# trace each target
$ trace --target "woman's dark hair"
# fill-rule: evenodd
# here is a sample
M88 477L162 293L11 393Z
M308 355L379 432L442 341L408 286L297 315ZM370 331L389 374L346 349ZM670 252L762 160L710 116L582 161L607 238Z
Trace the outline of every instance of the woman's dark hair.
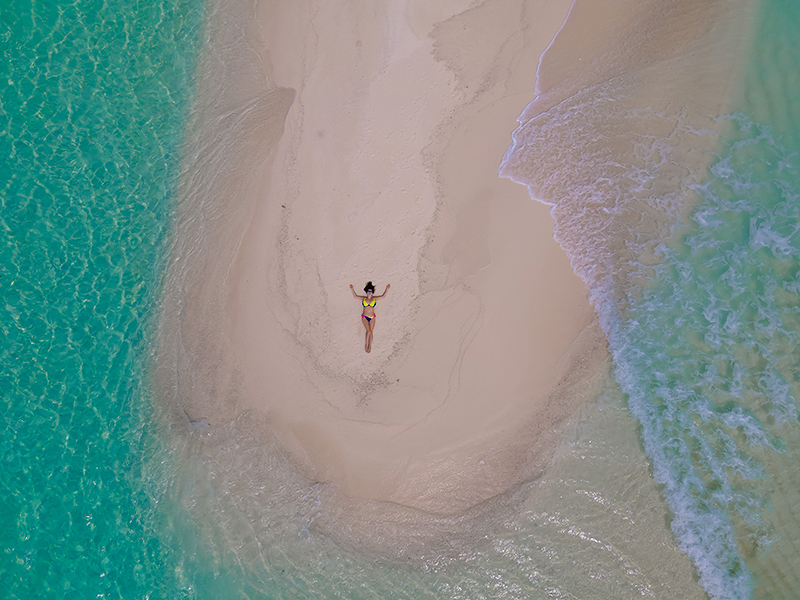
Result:
M375 290L374 286L370 280L366 285L363 292L367 293L372 292L373 294Z

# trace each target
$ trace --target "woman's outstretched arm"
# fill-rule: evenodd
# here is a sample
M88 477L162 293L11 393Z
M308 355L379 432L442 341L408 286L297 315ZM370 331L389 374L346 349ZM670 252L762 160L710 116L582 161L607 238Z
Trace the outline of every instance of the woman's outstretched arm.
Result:
M354 297L359 298L366 298L366 296L361 296L357 294L356 293L352 284L349 286Z
M386 288L384 292L384 293L379 296L377 296L373 295L373 298L380 299L384 298L388 292L388 291L391 286L390 284L387 284Z

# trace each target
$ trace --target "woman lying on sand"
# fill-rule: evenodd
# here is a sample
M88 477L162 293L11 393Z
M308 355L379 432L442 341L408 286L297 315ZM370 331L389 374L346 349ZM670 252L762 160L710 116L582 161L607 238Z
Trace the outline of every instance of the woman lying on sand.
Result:
M391 286L388 283L383 294L379 296L374 296L374 287L371 281L366 284L364 289L366 296L357 295L352 284L350 286L351 291L356 298L362 299L362 304L363 308L362 315L362 322L366 328L365 347L366 352L370 354L376 315L374 309L377 299L381 299L385 297L388 290Z

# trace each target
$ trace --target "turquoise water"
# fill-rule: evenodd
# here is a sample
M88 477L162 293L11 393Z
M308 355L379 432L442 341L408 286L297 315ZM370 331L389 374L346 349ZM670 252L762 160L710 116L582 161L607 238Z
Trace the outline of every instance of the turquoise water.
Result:
M800 6L790 1L763 1L742 97L731 115L720 116L723 136L706 180L688 185L701 202L685 220L675 216L672 237L654 249L658 260L630 263L645 276L620 306L602 302L606 288L595 290L614 357L616 379L579 415L546 477L515 492L514 510L483 544L400 564L342 547L314 528L320 489L285 475L278 453L241 456L236 447L205 454L203 429L190 432L187 448L171 446L148 379L178 180L184 129L190 109L194 65L200 48L204 5L200 0L178 0L168 3L0 3L0 150L5 158L0 171L0 290L2 422L0 504L0 591L5 598L246 598L549 598L703 597L693 577L712 598L793 598L800 583L800 475L794 466L800 456L798 423L800 307L800 50ZM695 568L673 547L672 534Z
M753 592L751 569L758 570L760 560L769 560L770 547L786 533L770 523L772 519L793 521L800 493L787 506L772 500L773 479L787 477L798 451L797 411L800 329L800 234L800 157L781 143L784 139L767 126L736 114L720 161L712 167L713 177L698 189L703 199L677 245L659 249L664 261L655 268L655 283L633 302L630 315L613 323L610 338L617 366L616 375L642 428L645 446L674 517L671 525L682 548L691 556L700 573L702 586L715 598L748 598Z
M699 571L701 585L713 598L795 597L799 568L797 540L800 488L794 466L800 454L797 402L800 395L800 115L798 78L800 6L790 2L765 2L761 8L751 59L737 113L724 117L722 145L707 180L695 188L702 200L674 241L657 249L663 261L654 268L653 283L631 302L630 314L611 321L610 336L617 377L640 424L645 448L674 517L671 526L682 549L688 553Z
M800 565L800 483L795 466L800 454L797 402L800 397L800 129L800 43L800 4L770 0L759 3L749 53L738 67L742 85L728 115L707 115L688 98L653 106L637 104L636 77L619 76L580 91L531 118L524 115L500 171L552 205L558 237L590 291L614 359L614 374L640 427L641 442L671 514L669 524L679 546L692 560L701 586L711 598L796 598ZM691 167L707 161L708 173L696 178ZM708 149L718 130L720 135L711 154ZM677 113L675 102L687 102ZM660 67L669 76L670 63Z
M152 397L145 374L151 350L155 313L179 165L184 122L191 96L193 71L200 40L203 3L196 0L150 3L80 0L74 3L0 2L0 223L0 286L2 290L0 380L2 395L0 510L0 595L6 598L181 597L182 583L175 578L176 550L162 534L157 506L169 468L153 423Z

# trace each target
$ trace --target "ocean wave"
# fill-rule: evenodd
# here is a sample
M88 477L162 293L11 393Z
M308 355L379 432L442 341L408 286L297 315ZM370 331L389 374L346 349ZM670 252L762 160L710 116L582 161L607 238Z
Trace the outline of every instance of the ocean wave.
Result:
M769 128L738 114L713 119L729 141L710 166L704 182L688 168L684 150L714 131L693 126L678 115L624 109L618 99L599 86L575 96L519 127L501 168L501 173L527 185L532 196L550 203L557 222L556 235L587 287L610 343L617 378L640 425L644 446L673 517L671 526L681 548L692 558L704 589L714 598L751 598L754 584L744 555L763 555L779 536L765 514L769 507L770 455L783 453L785 427L797 427L797 385L792 374L798 371L798 262L800 255L798 184L800 157L780 144ZM670 122L669 135L648 134L648 128L657 129ZM533 163L533 154L555 158Z

